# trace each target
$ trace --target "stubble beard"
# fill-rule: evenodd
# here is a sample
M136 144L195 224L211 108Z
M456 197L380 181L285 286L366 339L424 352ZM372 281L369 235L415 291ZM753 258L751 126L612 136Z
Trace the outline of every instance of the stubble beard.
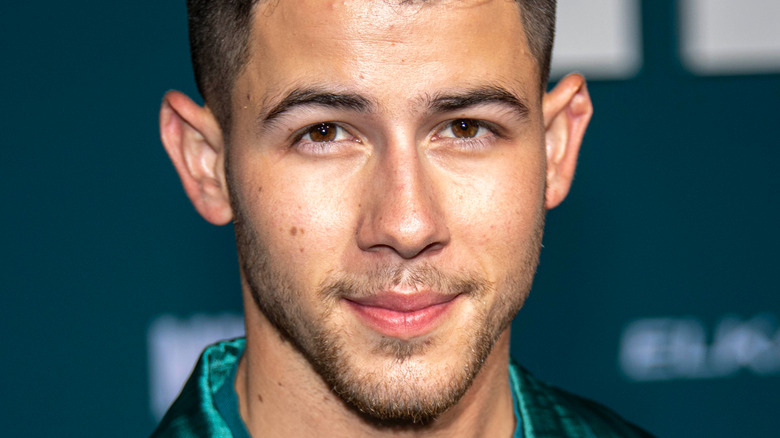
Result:
M281 335L303 355L331 389L369 421L381 426L411 426L428 424L457 403L468 390L501 334L508 328L527 297L538 262L544 223L544 214L541 208L535 228L518 259L515 269L504 279L502 291L495 290L495 285L475 274L446 274L429 264L384 266L362 274L334 274L323 281L314 296L319 306L318 314L308 314L301 305L308 293L297 289L289 275L274 265L271 254L259 238L251 222L246 221L240 206L234 205L234 224L240 264L255 304ZM395 287L426 288L450 295L461 295L476 302L478 311L467 330L464 343L457 345L458 357L447 364L432 364L423 357L427 350L447 341L446 334L409 340L380 336L371 350L372 357L380 357L384 366L363 369L356 364L345 337L339 328L326 326L341 299L365 297ZM490 309L485 308L484 297L496 297Z

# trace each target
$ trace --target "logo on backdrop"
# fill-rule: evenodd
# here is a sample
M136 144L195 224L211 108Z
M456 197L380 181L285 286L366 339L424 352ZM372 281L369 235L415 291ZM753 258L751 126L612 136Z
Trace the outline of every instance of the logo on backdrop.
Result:
M711 327L695 317L639 319L629 324L622 333L619 355L620 367L625 376L636 381L658 381L663 380L724 378L738 375L745 372L761 375L780 374L780 324L774 315L765 313L746 319L731 315L719 319Z
M680 53L683 65L694 74L707 76L714 75L773 73L780 71L780 33L776 24L776 17L780 16L780 3L763 0L679 0ZM644 62L642 43L642 9L640 0L601 0L597 2L579 2L575 0L559 0L558 5L556 38L552 69L553 79L571 71L583 72L589 79L606 79L611 80L630 79L640 70Z

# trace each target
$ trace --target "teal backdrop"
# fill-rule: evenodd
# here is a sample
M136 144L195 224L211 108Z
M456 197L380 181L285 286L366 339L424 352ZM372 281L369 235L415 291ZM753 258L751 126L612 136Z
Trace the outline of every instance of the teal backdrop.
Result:
M691 73L680 60L680 16L676 1L641 1L642 63L637 73L621 80L593 80L589 88L597 111L583 146L576 180L568 200L549 214L541 263L531 297L513 325L513 355L539 377L602 402L662 437L776 436L780 406L780 265L778 220L780 75L776 73L704 76ZM196 96L189 60L184 2L44 2L6 4L0 20L3 45L2 78L2 159L0 165L2 272L2 411L3 436L146 436L156 423L153 395L159 382L153 375L161 363L152 346L159 327L179 327L242 312L232 228L207 225L190 205L159 142L157 114L163 93L172 87Z

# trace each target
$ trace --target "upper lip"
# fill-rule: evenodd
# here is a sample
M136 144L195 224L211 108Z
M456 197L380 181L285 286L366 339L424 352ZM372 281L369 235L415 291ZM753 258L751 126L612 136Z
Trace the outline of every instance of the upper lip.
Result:
M452 301L458 295L449 295L438 293L431 291L416 291L412 293L402 293L394 291L384 291L377 294L366 297L356 298L348 298L348 300L364 306L376 307L399 312L412 312L424 309L428 307Z

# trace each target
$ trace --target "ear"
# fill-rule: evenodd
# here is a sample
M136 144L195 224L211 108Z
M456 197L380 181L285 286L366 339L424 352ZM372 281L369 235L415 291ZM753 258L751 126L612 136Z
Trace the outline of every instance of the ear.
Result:
M179 175L186 193L196 209L206 220L216 225L224 225L231 221L232 216L224 169L224 144L221 130L215 117L207 107L202 107L180 92L170 90L164 97L160 113L160 129L162 142Z
M573 179L580 147L585 131L593 112L593 106L586 85L585 80L580 74L571 74L562 79L553 90L544 95L542 106L544 120L547 161L545 204L546 209L552 209L561 203L568 193Z

